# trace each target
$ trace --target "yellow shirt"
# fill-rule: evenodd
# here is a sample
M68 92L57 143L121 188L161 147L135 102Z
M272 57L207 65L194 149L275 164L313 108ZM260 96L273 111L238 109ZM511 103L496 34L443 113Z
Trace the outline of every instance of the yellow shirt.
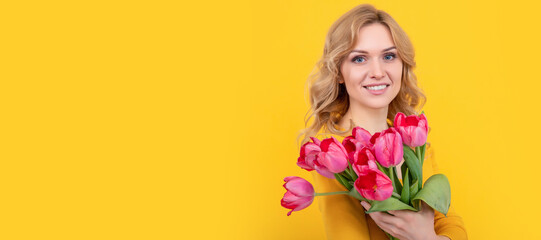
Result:
M357 199L343 194L338 195L322 196L317 198L328 240L343 240L347 239L364 240L389 240L385 234L377 225L368 214L365 214L365 210ZM436 234L446 236L453 240L460 240L467 239L466 231L461 217L455 213L451 205L446 217L441 213L435 210L434 227ZM327 178L319 174L315 171L312 171L314 185L316 192L322 193L326 192L347 191L337 180ZM427 180L431 175L439 173L436 163L433 158L432 149L428 147L423 167L423 182ZM328 133L319 132L317 138L321 140L333 136L341 142L345 136L341 136Z

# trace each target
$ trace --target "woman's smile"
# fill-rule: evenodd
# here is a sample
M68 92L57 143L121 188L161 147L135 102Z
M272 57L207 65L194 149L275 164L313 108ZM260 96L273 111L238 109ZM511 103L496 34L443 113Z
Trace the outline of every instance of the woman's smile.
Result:
M363 86L368 92L374 95L380 95L384 93L390 85L388 84L381 84L377 85Z

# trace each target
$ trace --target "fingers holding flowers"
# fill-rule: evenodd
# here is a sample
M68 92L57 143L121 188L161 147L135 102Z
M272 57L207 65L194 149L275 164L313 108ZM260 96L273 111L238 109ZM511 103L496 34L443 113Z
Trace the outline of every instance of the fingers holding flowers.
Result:
M393 236L402 240L415 239L436 239L437 237L433 227L434 225L434 210L424 202L422 202L421 211L416 212L407 210L389 210L388 213L382 212L373 212L368 214L380 228ZM370 209L371 205L364 201L360 203L366 210Z

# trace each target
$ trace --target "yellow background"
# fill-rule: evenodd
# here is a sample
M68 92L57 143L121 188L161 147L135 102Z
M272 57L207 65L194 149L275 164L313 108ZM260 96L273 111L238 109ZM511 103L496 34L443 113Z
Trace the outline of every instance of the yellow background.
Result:
M310 174L295 165L299 150L295 140L308 107L304 91L305 80L321 54L326 31L338 17L361 2L355 1L7 1L0 4L0 120L0 239L325 239L317 203L288 217L279 202L285 190L281 187L285 176L295 175L311 180ZM425 108L432 131L429 136L441 171L447 175L452 185L452 203L463 217L470 239L541 239L539 228L539 143L540 63L539 6L526 1L370 1L391 14L410 36L416 49L418 79L428 98Z

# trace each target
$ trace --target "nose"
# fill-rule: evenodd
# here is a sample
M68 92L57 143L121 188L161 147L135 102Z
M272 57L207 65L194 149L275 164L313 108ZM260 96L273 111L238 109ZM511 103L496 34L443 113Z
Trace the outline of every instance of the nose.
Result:
M370 67L370 77L374 79L378 80L384 77L384 70L382 65L379 61L375 60L377 61L372 61L372 63Z

